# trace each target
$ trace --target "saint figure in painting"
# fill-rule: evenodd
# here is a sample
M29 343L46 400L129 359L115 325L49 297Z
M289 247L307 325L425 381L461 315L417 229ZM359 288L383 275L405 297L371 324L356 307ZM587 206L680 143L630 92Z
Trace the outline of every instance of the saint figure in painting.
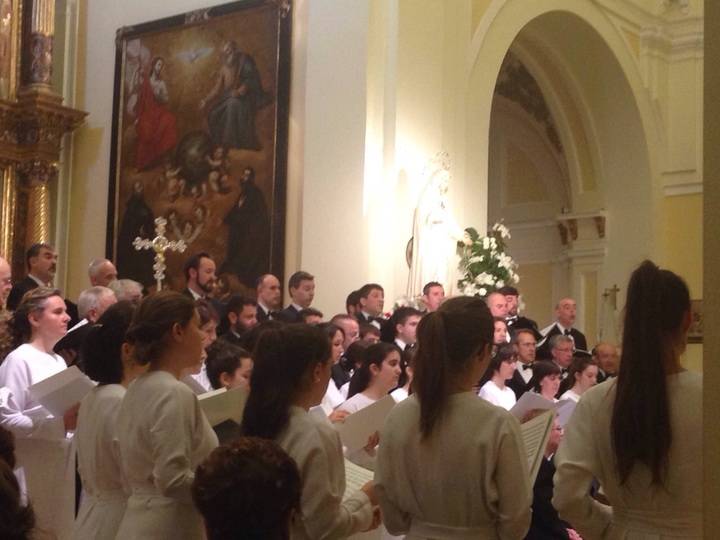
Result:
M132 244L136 237L147 239L154 237L155 228L153 212L145 201L143 193L143 184L137 180L133 185L133 192L129 199L120 225L120 229L117 240L117 264L118 272L122 277L133 279L147 286L155 283L153 268L154 260L154 252L145 250L141 251L136 250Z
M260 150L261 146L255 130L255 116L257 111L271 102L271 96L263 90L259 73L255 61L250 55L239 50L235 41L227 41L222 49L222 63L214 86L209 93L200 103L201 111L210 106L207 121L213 145L236 149Z
M269 271L269 258L270 224L267 206L262 192L254 182L255 172L250 166L244 170L240 185L241 192L237 202L227 214L224 221L228 228L227 255L220 272L234 273L242 283L248 287L253 288L258 277Z
M137 139L135 165L138 170L143 170L157 163L164 155L175 147L177 140L176 118L167 106L169 99L168 89L162 74L165 64L163 57L156 57L151 61L149 73L143 78L137 103L137 114L136 125Z

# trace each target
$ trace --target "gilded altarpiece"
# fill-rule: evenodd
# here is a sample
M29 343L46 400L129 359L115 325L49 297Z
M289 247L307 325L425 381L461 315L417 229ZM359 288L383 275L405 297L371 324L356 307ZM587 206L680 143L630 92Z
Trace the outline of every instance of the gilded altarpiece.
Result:
M24 252L33 242L51 242L50 233L51 212L50 203L50 190L52 183L57 181L59 155L64 135L72 131L81 124L85 116L84 112L63 106L63 98L51 87L55 10L55 0L0 0L0 254L11 262L14 276L24 275Z

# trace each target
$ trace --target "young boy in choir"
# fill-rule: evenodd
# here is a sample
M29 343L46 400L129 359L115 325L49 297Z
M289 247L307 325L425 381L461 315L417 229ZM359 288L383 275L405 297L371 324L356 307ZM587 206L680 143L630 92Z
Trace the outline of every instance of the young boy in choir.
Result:
M67 432L75 430L79 405L72 406L62 417L55 417L31 397L29 387L66 369L66 362L52 350L55 344L65 335L70 318L66 312L66 305L58 289L39 287L25 293L11 320L15 348L0 365L0 426L14 433L18 460L18 479L22 490L33 503L38 527L58 536L67 536L72 529L75 506L75 458Z
M291 539L306 540L321 538L345 538L355 533L377 527L380 515L372 508L376 502L373 484L369 482L359 491L344 499L345 476L341 443L337 432L330 424L309 414L308 410L320 403L330 381L331 355L329 338L321 329L305 325L288 325L287 327L268 331L261 335L254 356L255 364L251 380L251 392L245 407L242 423L244 434L274 440L297 464L302 483L300 511L291 525Z
M146 297L136 311L126 337L133 347L136 362L149 365L149 371L136 379L126 392L118 414L117 427L122 471L128 482L131 493L116 538L166 538L194 540L203 537L203 520L192 505L190 491L195 469L218 444L218 439L200 408L197 398L190 388L179 380L186 371L199 371L204 352L203 343L204 335L200 327L200 321L193 299L174 291L162 291Z
M548 361L539 361L534 363L532 368L533 372L533 376L529 383L530 389L553 402L558 402L556 398L561 384L561 370L556 363Z
M516 403L515 393L505 384L513 375L515 369L516 359L516 353L514 345L505 343L499 346L495 354L491 359L486 373L481 381L481 385L479 393L479 397L495 405L503 408L509 411Z
M77 449L78 470L82 481L83 494L72 537L78 539L114 540L125 510L127 497L117 450L116 431L117 416L128 385L138 376L148 370L146 366L141 366L134 361L131 347L125 340L125 334L135 310L135 305L128 301L122 301L110 307L90 330L83 344L80 354L80 359L87 376L99 384L81 400L75 437Z
M523 538L530 521L531 488L526 455L517 421L506 411L477 398L472 389L486 370L493 339L493 319L482 299L471 297L456 297L445 301L438 310L425 316L418 327L418 345L412 395L394 407L387 418L382 432L375 473L375 481L385 526L391 534L407 534L414 540L445 538Z
M560 400L569 399L575 402L579 401L581 396L588 390L597 384L598 367L596 361L591 357L582 356L574 359L569 369L567 378L563 383L568 389L565 391L560 390L561 393Z
M364 323L360 325L359 332L360 340L369 344L373 344L379 342L381 337L381 331L375 325Z
M207 351L206 365L208 378L213 389L225 388L229 390L239 387L249 389L249 383L253 367L253 361L249 353L241 347L219 340L210 347Z
M193 501L203 517L207 540L289 540L291 521L295 513L300 511L302 482L296 464L279 446L270 440L253 437L243 437L232 443L216 448L204 462L198 467L192 488Z

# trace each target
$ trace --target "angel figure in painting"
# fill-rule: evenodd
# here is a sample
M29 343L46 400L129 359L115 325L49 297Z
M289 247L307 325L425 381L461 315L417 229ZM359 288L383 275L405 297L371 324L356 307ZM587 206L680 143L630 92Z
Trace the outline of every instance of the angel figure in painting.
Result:
M431 168L428 181L421 195L414 213L413 224L412 252L407 291L408 297L412 298L421 295L425 284L434 281L442 284L446 291L451 291L455 267L457 266L456 245L464 234L455 221L449 208L448 191L450 174L447 159L434 158L433 162L441 162L439 166Z

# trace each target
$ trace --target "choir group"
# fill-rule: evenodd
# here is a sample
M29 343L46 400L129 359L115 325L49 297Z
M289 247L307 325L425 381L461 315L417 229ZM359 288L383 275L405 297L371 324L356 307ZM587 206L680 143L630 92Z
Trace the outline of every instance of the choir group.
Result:
M557 301L554 321L543 329L519 313L519 291L509 286L481 297L445 297L443 286L433 281L424 286L421 307L401 307L384 314L384 288L370 282L348 296L345 311L324 322L324 314L312 306L316 281L309 272L295 272L288 281L289 305L282 310L280 281L270 273L260 277L254 294L217 295L214 260L205 252L189 257L184 269L188 289L142 295L140 284L118 277L111 262L101 258L89 265L91 287L81 294L76 305L51 286L57 255L51 245L37 244L27 252L28 277L13 286L7 261L0 262L0 347L0 539L339 539L367 533L379 538L454 539L702 538L702 375L684 370L680 362L691 321L689 291L682 278L645 260L629 277L621 346L602 342L589 349L586 337L574 326L577 306L571 297ZM532 473L521 427L548 409L553 416L537 474ZM352 449L339 434L354 414L387 406L383 425ZM246 396L237 421L210 422L202 400L224 390ZM70 368L94 382L80 401L58 412L52 407L73 385L46 388ZM371 472L358 489L347 489L349 464Z

